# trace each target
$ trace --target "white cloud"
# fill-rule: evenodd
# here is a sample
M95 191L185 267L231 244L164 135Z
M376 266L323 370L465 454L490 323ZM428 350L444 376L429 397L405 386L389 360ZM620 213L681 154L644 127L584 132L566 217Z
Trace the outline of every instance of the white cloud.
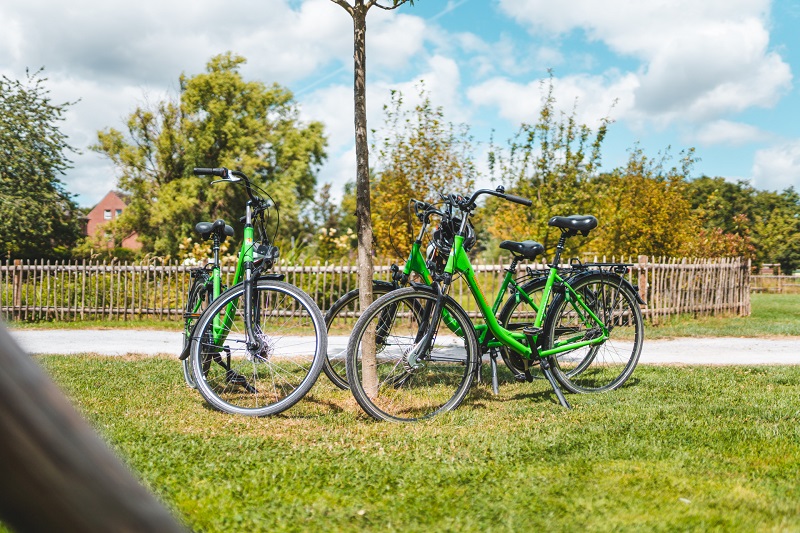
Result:
M301 97L303 120L322 120L329 139L329 158L319 175L319 183L332 183L332 195L337 198L341 195L344 184L355 179L354 125L353 116L353 86L333 85ZM435 55L429 58L424 72L402 82L383 80L367 83L367 118L369 130L380 129L383 124L384 114L383 107L391 103L391 90L397 90L403 93L404 108L408 110L420 102L419 93L420 82L424 81L426 92L434 106L443 106L447 120L457 123L469 121L469 111L460 101L460 75L458 65L451 58ZM370 161L372 165L376 164L375 154L371 154Z
M12 78L23 78L26 66L34 70L43 66L54 101L82 100L70 111L63 128L70 138L69 142L85 153L72 156L76 166L64 179L69 191L80 195L80 204L91 205L116 184L112 167L98 155L88 151L88 146L96 140L96 131L108 127L123 129L125 117L149 94L152 101L177 92L178 76L182 73L192 76L203 71L208 58L228 50L248 58L241 70L245 78L288 85L299 82L314 86L314 75L352 69L353 45L352 21L347 13L329 0L233 0L226 2L207 0L141 0L130 3L77 0L67 3L50 0L0 3L0 17L4 28L0 35L0 72ZM368 43L369 80L387 77L386 86L391 85L390 77L422 52L430 30L425 20L412 14L374 9L369 14ZM304 106L303 117L325 121L330 139L329 149L334 167L340 151L353 144L352 87L333 87L298 98ZM380 116L383 97L373 98L375 88L370 88L370 119ZM431 78L438 95L445 87ZM333 172L340 177L347 172Z
M638 84L638 78L631 74L621 75L611 72L604 76L576 75L553 79L554 87L554 95L558 109L568 114L575 110L577 122L596 128L604 117L619 119L630 115L634 100L633 96ZM493 78L469 89L467 93L472 104L498 107L500 115L516 125L523 122L530 123L537 121L546 89L539 80L525 84L517 83L504 78Z
M734 122L726 120L717 120L704 125L689 137L704 146L720 145L739 146L756 141L763 141L769 134L754 126L742 123Z
M602 41L615 52L642 61L635 75L641 79L635 92L635 110L641 117L665 124L677 120L699 121L754 107L771 107L791 86L792 75L788 64L777 54L769 50L769 33L767 27L770 0L677 0L657 3L634 0L610 0L606 2L583 0L567 3L554 3L543 0L500 0L501 9L534 32L562 34L581 28L590 40Z
M782 190L793 185L794 189L800 189L800 138L756 152L752 171L754 185L760 189L773 190Z

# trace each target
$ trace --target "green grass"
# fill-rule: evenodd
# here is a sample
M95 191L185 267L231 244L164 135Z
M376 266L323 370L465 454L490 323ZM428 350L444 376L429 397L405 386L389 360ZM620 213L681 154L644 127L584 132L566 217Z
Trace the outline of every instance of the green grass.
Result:
M648 326L645 335L647 339L679 337L757 337L790 336L800 336L800 294L751 294L751 315L747 317L708 317L696 318L689 316L675 318L658 327Z
M196 392L184 387L177 360L157 358L113 358L74 356L51 356L37 358L101 434L154 491L191 528L200 531L677 531L797 531L800 521L800 367L639 367L626 387L608 394L571 396L572 412L559 407L542 379L532 383L502 383L500 397L491 396L486 383L476 386L459 409L424 424L398 425L368 421L347 392L333 389L323 375L308 397L281 416L265 419L234 417L210 410Z
M71 330L78 329L143 329L177 331L182 331L183 327L183 320L176 320L139 319L123 320L93 319L91 320L61 321L16 321L14 320L6 322L6 326L11 329L30 329L34 330L41 329L67 329Z

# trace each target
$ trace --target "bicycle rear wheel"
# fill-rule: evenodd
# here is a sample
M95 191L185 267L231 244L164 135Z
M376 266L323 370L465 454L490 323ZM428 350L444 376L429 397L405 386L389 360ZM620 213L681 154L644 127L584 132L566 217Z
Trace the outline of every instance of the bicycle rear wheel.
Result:
M374 302L362 315L355 326L348 345L347 362L347 375L351 390L359 405L371 416L379 420L407 422L428 418L457 407L467 395L478 365L478 343L472 323L461 307L449 297L445 297L442 317L431 317L437 295L432 291L414 288L405 288L392 291ZM428 351L418 352L420 341L429 326L438 328ZM374 353L374 362L366 355Z
M323 317L317 306L309 296L297 287L280 281L261 279L253 289L253 328L257 333L257 339L251 339L245 326L244 285L240 284L224 292L202 315L193 336L191 353L192 367L199 392L212 407L228 413L255 416L264 416L280 413L298 402L311 389L322 369L326 350L327 340Z
M599 392L613 390L624 384L633 372L638 362L644 337L642 314L635 294L617 275L604 272L596 272L577 279L571 286L603 324L608 331L609 338L601 343L559 353L550 357L554 376L565 389L573 393ZM586 311L565 292L554 299L546 320L544 331L545 337L544 350L550 349L561 344L590 340L602 336L602 330Z
M342 389L350 389L347 381L346 368L347 341L360 314L359 289L353 289L337 300L325 314L325 321L329 336L327 354L323 371L333 384ZM392 285L385 282L373 282L373 301L394 289ZM343 335L348 337L342 339Z
M191 338L198 320L202 313L208 306L212 299L212 295L208 286L209 279L206 273L201 271L201 275L196 278L189 291L184 316L183 348L181 354L181 361L184 379L187 385L191 388L196 388L196 385L191 367L191 360L189 356Z

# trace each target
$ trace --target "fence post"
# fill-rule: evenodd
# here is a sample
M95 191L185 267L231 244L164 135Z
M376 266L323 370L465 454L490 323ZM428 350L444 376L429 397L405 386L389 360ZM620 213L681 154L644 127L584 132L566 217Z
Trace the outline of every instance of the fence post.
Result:
M22 285L22 260L16 259L14 262L13 276L12 289L12 307L13 305L12 315L15 319L19 319L21 313L22 297L21 299Z
M639 263L637 284L639 288L639 292L643 300L649 303L648 294L647 267L648 260L648 256L644 255L638 255L638 263Z

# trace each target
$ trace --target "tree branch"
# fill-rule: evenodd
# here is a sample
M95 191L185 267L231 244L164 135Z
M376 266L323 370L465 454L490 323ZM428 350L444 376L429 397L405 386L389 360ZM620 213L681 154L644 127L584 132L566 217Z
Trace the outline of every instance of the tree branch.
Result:
M380 4L378 0L370 0L367 6L367 10L374 6L384 10L389 11L396 9L404 4L409 2L413 4L413 0L394 0L394 4L391 6L385 6ZM332 1L338 1L334 0Z
M333 2L339 5L344 9L352 16L353 16L353 9L351 5L349 4L344 0L330 0Z

